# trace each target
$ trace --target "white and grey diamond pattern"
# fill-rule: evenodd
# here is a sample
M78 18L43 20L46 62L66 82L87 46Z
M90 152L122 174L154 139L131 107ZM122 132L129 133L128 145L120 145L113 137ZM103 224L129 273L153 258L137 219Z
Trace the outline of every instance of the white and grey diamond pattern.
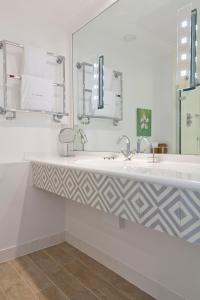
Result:
M33 184L39 188L77 202L123 218L141 224L146 227L165 232L173 236L182 238L192 243L200 244L200 193L189 190L180 190L176 188L155 184L134 181L134 180L105 175L71 168L60 167L42 163L34 162L32 165Z

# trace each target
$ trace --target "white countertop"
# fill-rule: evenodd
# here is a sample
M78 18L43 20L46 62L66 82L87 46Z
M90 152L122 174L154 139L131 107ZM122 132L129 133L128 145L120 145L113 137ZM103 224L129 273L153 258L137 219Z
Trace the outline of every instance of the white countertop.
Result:
M34 162L38 162L57 166L73 168L100 173L133 179L138 181L142 181L169 186L173 186L178 188L195 190L200 192L200 163L180 161L167 160L167 154L164 159L157 163L152 163L150 157L151 155L134 156L131 161L124 161L123 157L120 156L114 160L104 160L105 153L93 154L84 153L84 154L77 153L76 156L67 158L56 156L30 156L27 160Z

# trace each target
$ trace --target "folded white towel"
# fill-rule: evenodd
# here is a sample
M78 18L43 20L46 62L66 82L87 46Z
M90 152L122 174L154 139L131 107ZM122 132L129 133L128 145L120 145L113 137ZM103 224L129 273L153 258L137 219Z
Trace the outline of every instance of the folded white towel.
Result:
M113 77L114 75L112 70L107 67L104 66L104 89L109 91L112 90Z
M104 108L102 109L98 109L96 105L96 109L94 111L94 105L93 108L93 114L94 116L111 117L111 118L114 117L115 113L115 95L113 91L104 91Z
M27 75L22 75L21 86L21 108L27 110L52 111L53 111L54 105L54 93L53 82L50 80L43 78L36 77Z
M22 73L28 75L36 76L41 77L45 77L47 72L46 70L47 66L46 62L47 60L47 53L45 50L38 48L29 47L25 47L24 50L24 67Z

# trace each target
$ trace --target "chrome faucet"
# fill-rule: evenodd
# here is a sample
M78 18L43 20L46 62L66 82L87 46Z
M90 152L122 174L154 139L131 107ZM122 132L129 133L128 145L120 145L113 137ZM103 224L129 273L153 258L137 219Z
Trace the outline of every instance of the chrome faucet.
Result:
M86 135L84 131L83 131L80 127L78 131L81 139L82 151L86 150L85 149L85 144L88 143L88 140Z
M119 144L124 140L126 140L126 151L122 150L121 151L123 155L124 155L127 160L131 160L132 156L132 154L130 144L130 140L126 135L122 135L117 141L117 144Z
M82 151L86 150L85 149L85 144L89 142L88 141L87 137L85 133L80 127L76 126L75 127L75 138L78 138L78 142L79 140L82 147Z
M139 137L137 141L137 150L136 151L138 154L141 153L141 144L144 140L145 141L147 145L148 143L152 148L152 142L146 137L142 137L144 136L140 137Z
M155 156L155 152L154 145L151 141L151 140L146 137L139 137L137 141L137 149L136 151L138 154L141 153L141 145L142 141L144 141L151 146L153 157L152 156L152 161L154 164L157 160Z

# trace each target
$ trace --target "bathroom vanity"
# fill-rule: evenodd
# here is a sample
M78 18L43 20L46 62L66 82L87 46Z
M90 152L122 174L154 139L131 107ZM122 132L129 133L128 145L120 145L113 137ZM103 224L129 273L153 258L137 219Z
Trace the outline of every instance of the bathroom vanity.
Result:
M4 263L0 269L0 296L5 284L6 299L103 299L111 300L152 299L147 296L141 297L138 288L158 300L200 300L200 46L200 0L127 0L31 1L17 1L3 1L0 13L1 36L10 40L0 40L0 263L25 255L29 255L19 269L12 265L20 279L14 282L12 273L4 271ZM41 294L36 297L21 296L23 281L22 272L26 274L27 286ZM68 252L63 254L61 245L55 248L51 246L68 242ZM105 273L101 265L97 265L91 258L110 269ZM49 282L42 279L43 272L49 277ZM58 283L58 298L53 291ZM46 287L53 293L49 296L45 291ZM9 269L13 262L7 263ZM87 263L82 264L80 257ZM28 254L37 251L33 256ZM130 283L135 285L130 289Z
M119 156L112 160L107 160L103 154L79 154L73 158L46 157L48 158L32 158L32 167L33 183L36 187L55 194L65 198L107 213L112 214L125 220L138 223L145 227L154 229L185 240L191 243L200 244L200 164L188 159L176 161L174 160L175 156L161 156L159 162L153 164L149 155L136 155L129 161L125 161L123 157Z

